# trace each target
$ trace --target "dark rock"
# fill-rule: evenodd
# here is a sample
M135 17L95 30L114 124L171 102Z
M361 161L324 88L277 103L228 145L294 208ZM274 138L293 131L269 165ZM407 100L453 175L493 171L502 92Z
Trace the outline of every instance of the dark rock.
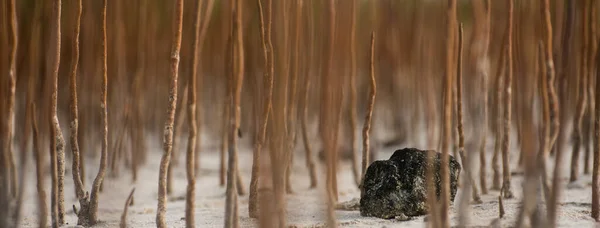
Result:
M407 148L395 151L389 160L381 160L373 162L368 168L364 177L363 190L360 202L360 211L362 216L377 217L387 219L391 219L397 216L417 216L426 214L428 211L427 198L426 175L427 155L433 156L434 164L429 164L429 167L435 167L434 171L434 182L436 187L435 191L439 201L441 190L441 177L440 172L441 154L431 150L427 151L420 150L413 148ZM458 178L460 173L461 167L454 157L449 154L450 166L450 199L452 203L457 192Z

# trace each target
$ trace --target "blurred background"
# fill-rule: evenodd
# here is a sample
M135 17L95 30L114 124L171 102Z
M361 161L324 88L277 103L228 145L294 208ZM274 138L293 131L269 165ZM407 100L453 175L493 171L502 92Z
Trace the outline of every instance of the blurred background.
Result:
M339 145L349 144L349 127L350 77L356 77L358 124L362 127L369 91L369 48L371 31L376 34L374 64L378 89L374 118L373 145L401 144L432 149L438 148L439 134L438 127L442 125L442 103L446 45L446 1L417 0L337 0L332 74L336 75L335 82L343 91ZM173 1L142 0L108 0L107 20L109 148L141 156L143 162L146 153L161 153L160 149L151 152L143 142L150 138L160 146L168 101L169 69L174 7ZM188 121L181 109L187 100L186 83L191 74L194 10L198 2L202 4L202 28L205 32L199 56L197 80L200 137L215 141L214 145L201 145L198 150L217 150L222 132L227 79L231 74L229 39L232 18L229 0L204 0L199 1L185 1L176 123L177 140L186 138ZM477 149L481 132L495 132L494 122L501 109L497 99L499 62L507 21L507 4L503 1L459 0L458 5L458 21L464 25L463 65L465 118L468 151ZM48 147L52 64L54 60L53 1L17 0L18 47L16 63L15 146L23 140L31 112L26 104L30 97L37 105L42 148ZM298 59L298 64L291 68L298 71L299 85L309 78L312 82L309 90L299 89L300 95L308 94L308 122L318 122L321 92L323 74L322 68L329 35L327 20L328 14L326 1L305 0L299 23L300 29L296 31L296 1L289 1L287 9L282 7L282 1L273 0L273 42L276 54L275 60L276 74L281 71L282 60L281 51L286 45ZM558 143L560 149L568 139L580 88L593 89L592 70L582 70L582 52L589 48L582 39L584 1L572 1L572 8L564 1L551 1L553 49L561 111L561 133ZM539 126L539 91L538 44L543 36L540 0L515 1L513 43L513 126L517 144L522 141L521 131L524 121ZM100 129L101 43L101 1L84 1L81 22L79 66L77 80L80 122L80 145L85 157L97 157L100 153ZM242 132L245 139L254 139L257 98L262 92L257 86L263 79L264 65L259 26L258 3L250 0L243 1L244 83L242 95ZM74 60L72 51L77 1L63 1L60 66L58 88L59 119L67 140L69 132L69 67ZM3 1L0 8L0 72L5 75L9 68L9 23L7 1ZM9 78L5 76L0 78L1 110L6 110ZM356 36L356 74L351 73L351 36ZM565 31L565 16L570 8L574 14L573 27ZM486 97L489 103L489 115L485 123L481 108ZM294 53L290 42L298 38L299 46L298 53ZM581 75L591 79L589 85L578 85ZM487 1L490 5L490 23L486 23ZM356 18L356 33L352 33L352 15ZM563 37L567 32L573 37L567 43ZM590 125L591 117L586 114L585 125ZM595 15L598 7L594 4L590 14ZM593 107L593 96L589 96L589 107ZM489 30L489 49L485 41ZM67 157L71 156L70 147L66 148ZM1 111L2 119L6 119L6 111ZM281 20L285 11L289 19ZM287 30L290 40L283 39ZM590 33L595 41L597 33Z

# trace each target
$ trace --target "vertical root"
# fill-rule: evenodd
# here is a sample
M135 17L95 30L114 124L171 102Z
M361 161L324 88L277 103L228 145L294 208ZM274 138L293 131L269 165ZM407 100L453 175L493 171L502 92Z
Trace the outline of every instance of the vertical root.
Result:
M502 148L503 181L502 188L502 195L506 198L512 198L513 196L511 185L511 178L509 158L510 140L510 127L512 119L512 91L512 81L513 65L512 50L513 46L512 44L513 22L513 10L514 4L513 0L508 0L508 16L507 41L506 45L507 51L507 72L505 80L504 116L504 126Z
M46 197L44 183L44 172L42 159L40 147L39 142L39 134L36 115L37 113L35 104L32 104L31 119L32 117L31 124L33 135L33 153L35 161L36 171L36 181L38 197L38 227L43 228L47 227L47 210Z
M65 162L64 157L64 140L57 116L57 110L58 76L60 63L61 31L61 8L62 0L56 0L54 5L55 25L54 29L55 48L55 55L53 65L51 107L51 116L50 121L52 128L51 140L52 162L55 164L53 168L56 176L54 183L55 187L53 193L55 199L53 204L56 208L56 216L53 216L54 218L53 226L57 225L58 226L64 224L65 209L64 208L64 177L65 171L64 166Z
M165 218L167 195L167 173L172 151L173 139L173 129L177 100L177 84L179 64L182 32L183 5L183 0L177 0L174 15L176 28L173 32L172 36L171 53L171 77L169 91L169 102L167 112L167 119L165 123L164 130L163 146L164 152L161 158L158 185L158 202L156 220L157 227L163 228L167 226Z
M361 186L363 180L366 173L367 168L370 163L369 159L370 139L370 132L373 112L376 94L377 89L375 76L374 61L375 48L374 47L375 39L375 35L373 31L371 34L370 57L370 86L371 88L369 96L369 101L368 105L367 114L365 118L363 129L363 145L361 181ZM362 192L362 186L361 189Z
M120 224L120 228L126 228L127 226L127 216L128 208L131 203L133 199L133 195L135 190L135 188L133 188L128 196L128 197L125 202L123 212L121 216Z
M351 0L351 20L350 43L350 59L351 57L350 66L350 91L351 91L349 112L350 118L351 144L352 163L352 168L353 176L357 186L359 186L363 175L359 174L359 170L357 164L358 156L356 148L357 106L357 98L356 73L357 69L356 42L356 0Z

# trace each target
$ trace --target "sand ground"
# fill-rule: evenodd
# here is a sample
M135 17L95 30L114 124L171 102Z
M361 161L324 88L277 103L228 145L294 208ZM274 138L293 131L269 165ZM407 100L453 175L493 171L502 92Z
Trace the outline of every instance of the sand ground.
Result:
M100 194L99 217L101 221L96 227L118 227L125 200L130 190L135 186L134 205L129 208L128 223L130 227L155 227L158 169L162 148L157 143L151 144L154 150L149 153L148 163L140 168L137 183L131 183L131 176L121 167L122 176L118 178L107 177L104 187L104 191ZM204 137L202 144L204 149L200 155L201 169L196 188L196 219L197 227L223 227L224 221L225 188L219 185L219 158L217 140ZM296 155L292 174L294 179L293 188L295 193L287 196L288 223L290 227L324 227L326 205L323 192L324 174L322 163L318 162L319 185L318 189L309 189L309 176L305 166L303 149L300 145ZM591 176L582 174L579 188L567 188L560 197L559 218L559 227L594 227L596 223L590 218L591 204ZM359 211L335 211L340 227L425 227L424 216L416 217L404 222L361 217ZM186 183L184 165L174 168L174 189L167 206L167 221L170 227L184 227L185 195ZM498 215L498 191L492 191L482 197L483 203L471 206L469 225L473 227L488 226ZM31 167L27 177L29 181L27 186L21 227L37 227L37 205L35 193L34 168ZM338 180L340 203L360 196L359 191L353 182L348 161L340 165ZM517 198L504 200L506 215L501 221L502 227L509 227L513 225L520 207L522 175L514 175L512 188ZM77 219L71 208L76 202L70 168L68 164L65 185L66 227L73 227ZM251 163L251 148L245 145L241 150L239 159L245 187L249 186ZM240 218L240 227L257 227L257 220L249 218L247 209L248 200L247 195L239 198ZM98 158L89 160L86 185L88 189L97 169ZM387 159L395 149L412 145L399 145L394 147L379 148L378 159ZM450 214L454 226L457 222L457 210L452 206ZM563 186L566 186L568 172L563 172ZM517 161L517 154L511 154L511 160ZM49 194L49 176L45 185ZM488 178L488 183L491 184L491 169ZM179 159L184 160L182 149ZM459 191L456 202L462 196ZM491 144L488 151L494 151ZM571 161L565 156L565 161Z

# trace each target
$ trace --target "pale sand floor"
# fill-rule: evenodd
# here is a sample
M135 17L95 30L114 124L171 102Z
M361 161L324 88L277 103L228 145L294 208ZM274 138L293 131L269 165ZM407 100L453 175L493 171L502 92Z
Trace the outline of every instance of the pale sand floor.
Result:
M128 223L130 227L155 227L158 169L161 153L161 146L153 145L154 150L149 155L148 163L140 169L138 182L132 185L129 174L121 167L122 177L116 179L107 176L103 191L100 195L99 216L101 222L95 227L118 227L125 200L131 188L135 187L135 204L129 208ZM301 144L296 156L293 172L293 186L295 194L287 196L288 202L288 224L293 227L324 227L326 205L322 191L324 186L323 168L319 161L319 189L308 189L309 181L308 172L304 165L304 154ZM201 156L201 174L197 181L196 192L196 219L197 227L223 227L224 219L225 188L219 185L218 171L219 157L214 145L206 147ZM582 174L581 181L582 189L566 189L560 197L559 227L594 227L594 223L590 216L591 206L591 176ZM416 217L409 221L402 222L361 217L358 211L337 211L336 216L341 227L424 227L424 216ZM484 203L471 206L470 226L487 226L498 214L497 190L482 197ZM37 227L37 205L34 186L34 167L29 168L27 191L25 198L21 226L26 227ZM343 163L340 168L338 183L340 201L347 201L360 195L351 175L349 163ZM501 221L503 227L508 227L513 225L520 206L522 176L513 176L513 188L516 198L504 200L506 215ZM169 227L184 227L185 200L181 198L168 201L166 217ZM76 200L74 194L69 162L67 170L65 186L67 215L66 214L67 227L72 227L76 222L76 217L71 209ZM248 146L240 152L239 162L246 188L250 185L251 152ZM184 197L187 182L185 178L184 166L175 167L174 191L172 198ZM239 198L240 220L241 227L256 227L256 220L249 218L247 209L248 200L247 195ZM396 148L381 148L377 158L386 160ZM87 170L87 189L96 171L97 165L89 164ZM450 212L453 226L457 223L457 210L453 207ZM570 163L570 153L566 153L564 166ZM49 195L49 178L46 178L46 190ZM202 145L209 145L211 140L204 139ZM185 157L182 150L179 160L183 161ZM567 173L563 171L563 181L567 180ZM491 184L491 168L487 182ZM517 161L516 153L510 158ZM213 151L207 151L209 147L213 147ZM460 198L460 191L456 201Z

